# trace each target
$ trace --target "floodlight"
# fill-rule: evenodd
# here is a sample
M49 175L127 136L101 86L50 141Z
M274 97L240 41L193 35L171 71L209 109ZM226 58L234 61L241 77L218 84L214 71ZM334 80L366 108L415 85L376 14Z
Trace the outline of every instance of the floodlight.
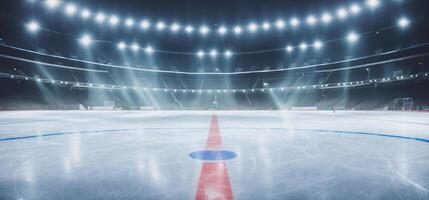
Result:
M193 26L189 25L188 26L187 25L185 29L186 33L188 33L189 34L193 32L194 30Z
M329 13L325 13L321 16L323 17L321 18L324 23L326 24L331 22L332 18L332 17Z
M351 5L350 9L351 13L356 14L357 14L361 11L361 7L357 4L352 4L354 5Z
M267 31L268 30L271 28L271 24L267 22L264 22L262 25L263 30Z
M357 41L359 36L355 33L353 32L349 33L347 36L347 40L351 43L353 43Z
M34 21L29 21L31 22L27 23L26 28L30 33L35 33L39 31L40 30L40 26L38 22Z
M228 58L232 56L232 52L230 50L226 50L224 54L226 58L227 57Z
M283 29L285 26L285 22L282 20L280 19L275 22L275 26L279 29Z
M134 26L134 22L135 23L133 19L132 18L128 18L125 20L125 24L127 27L131 27Z
M290 24L294 27L298 26L300 23L299 19L297 18L292 18L290 22Z
M369 7L371 8L375 8L379 6L380 2L379 0L367 0L366 2Z
M315 25L313 24L317 23L317 18L311 15L312 16L308 16L306 20L309 25Z
M302 43L301 43L299 47L300 47L300 49L304 51L305 50L307 49L308 45L304 42Z
M134 43L131 45L131 49L135 52L139 51L140 50L140 46L136 43Z
M403 17L399 19L398 22L398 26L401 28L405 28L409 26L410 22L407 18Z
M149 28L150 26L150 22L147 20L142 20L140 23L140 27L145 30Z
M157 30L161 30L165 29L166 26L164 22L158 22L156 25Z
M323 43L321 41L317 40L318 41L315 41L313 45L316 50L317 48L317 50L321 48L322 46L323 48Z
M96 18L96 22L100 23L104 22L104 21L106 17L103 13L99 13L97 14L95 20Z
M109 22L112 26L116 26L119 22L119 18L116 16L111 16L109 20Z
M172 32L176 32L180 30L181 26L179 24L175 23L173 24L172 24L170 28Z
M290 45L289 44L286 48L287 52L290 53L293 51L293 47Z
M117 46L118 48L118 49L122 50L126 48L126 44L123 42L119 42Z
M210 56L212 57L216 57L218 53L217 50L214 49L210 51Z
M199 32L203 35L207 35L210 30L209 29L207 26L201 26L199 30Z
M77 9L77 8L74 4L70 3L68 4L67 4L65 8L65 12L68 16L72 16L76 13Z
M344 8L340 8L337 12L337 16L341 19L343 19L347 17L348 13Z
M248 30L251 32L253 32L257 31L258 27L255 23L250 23L248 26Z
M205 53L204 52L200 50L200 51L197 52L198 57L200 58L204 57Z
M153 47L149 46L148 45L145 49L145 52L148 54L152 54L154 51Z
M88 47L92 44L93 40L92 42L92 37L88 34L84 34L79 40L79 42L82 46L87 47Z
M218 30L218 33L221 35L225 35L226 34L228 30L225 26L221 26Z
M237 35L241 34L242 30L243 29L239 26L235 26L234 29L234 33Z
M44 2L47 7L51 9L53 9L57 7L59 7L57 6L61 3L60 0L45 0Z
M88 9L84 9L81 13L81 17L84 19L88 19L91 15L91 13Z

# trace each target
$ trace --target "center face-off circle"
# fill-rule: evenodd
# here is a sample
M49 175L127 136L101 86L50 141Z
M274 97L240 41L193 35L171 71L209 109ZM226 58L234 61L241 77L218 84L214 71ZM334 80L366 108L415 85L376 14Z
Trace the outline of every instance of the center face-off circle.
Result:
M215 161L230 160L235 158L236 156L237 158L237 154L231 151L223 150L203 150L201 151L192 152L190 155L190 157L191 157L198 160L209 161Z

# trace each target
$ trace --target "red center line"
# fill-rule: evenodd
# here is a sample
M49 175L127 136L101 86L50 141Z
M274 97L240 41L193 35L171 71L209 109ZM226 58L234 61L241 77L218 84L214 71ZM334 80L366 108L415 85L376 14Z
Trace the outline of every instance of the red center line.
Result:
M201 171L195 200L232 200L233 198L232 188L230 182L226 161L219 161L217 162L204 162ZM217 116L213 114L210 129L209 134L206 145L206 150L213 149L221 148L223 146L222 139L220 133Z

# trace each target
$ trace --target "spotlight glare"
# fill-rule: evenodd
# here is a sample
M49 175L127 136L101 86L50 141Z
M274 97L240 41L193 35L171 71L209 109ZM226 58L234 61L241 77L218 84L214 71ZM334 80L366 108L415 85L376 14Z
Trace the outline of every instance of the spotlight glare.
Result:
M111 16L109 20L110 25L115 26L119 23L119 18L116 16Z
M234 33L237 35L241 34L242 30L243 29L239 26L235 26L234 29Z
M361 11L361 7L357 4L353 4L350 8L351 13L356 14L357 14Z
M407 18L403 17L399 19L398 24L400 28L405 28L409 26L410 22Z
M209 32L210 31L208 27L206 26L202 26L201 28L200 26L199 32L203 35L207 35Z
M358 39L359 36L355 33L353 32L349 33L347 36L347 40L351 43L355 43Z
M176 32L180 30L181 26L179 24L175 23L174 22L171 26L171 31L175 33Z
M31 33L35 33L39 31L40 30L40 26L38 22L34 21L30 21L26 26L27 30Z
M197 56L200 58L204 57L205 53L201 50L197 52Z
M217 50L214 49L210 51L210 56L214 58L215 56L216 58L218 54Z
M148 45L145 49L145 52L148 54L152 54L154 51L153 47L149 46Z
M134 43L131 45L131 49L135 52L139 51L140 50L140 46L136 43Z
M226 58L227 57L228 58L232 56L232 52L230 50L226 50L224 54Z
M337 12L337 16L341 19L342 19L346 18L348 14L346 10L344 8L340 8Z
M143 30L147 30L150 26L150 22L147 20L143 20L140 22L140 26Z
M221 35L225 35L226 34L228 30L225 26L221 26L218 30L218 33Z
M165 29L165 25L166 26L164 22L158 22L156 26L157 30L161 30L160 31Z
M127 20L126 18L125 24L126 26L130 28L130 27L134 26L134 22L135 23L133 19L132 18L128 18Z
M332 19L332 16L328 13L324 13L322 16L322 21L326 24L330 23Z
M90 35L88 34L84 34L79 40L79 42L82 46L87 47L89 47L92 43L92 39Z
M60 0L45 0L44 4L45 2L45 4L48 8L53 9L57 7L58 7L59 3L60 5Z
M308 45L304 42L302 43L301 43L299 47L300 47L300 49L304 51L305 50L307 49Z
M279 29L283 29L285 26L285 22L282 20L280 19L275 22L275 26Z
M194 30L194 28L190 25L188 25L188 27L187 25L185 29L186 33L191 34Z
M297 18L292 18L290 22L293 27L297 27L300 23L299 19Z
M378 7L380 3L379 0L368 0L366 1L367 5L371 8L375 8Z
M248 25L248 30L251 32L253 32L257 31L258 27L255 23L252 23Z
M126 48L126 44L123 42L119 42L117 46L118 46L118 49L123 50Z
M313 45L316 50L317 50L323 47L323 43L321 41L317 40L318 41L315 41Z
M316 17L315 17L311 15L312 16L308 16L306 21L308 21L306 22L310 25L313 25L317 23L317 21Z
M101 23L103 23L106 17L103 13L98 13L96 16L96 22Z
M65 12L68 16L72 16L76 13L77 9L77 8L74 4L70 3L65 7Z
M81 17L84 19L88 19L91 15L91 13L88 9L84 9L81 13Z
M263 30L267 31L268 30L271 28L271 24L267 22L264 22L262 25Z
M286 48L287 52L289 53L293 52L293 47L290 45L289 44Z

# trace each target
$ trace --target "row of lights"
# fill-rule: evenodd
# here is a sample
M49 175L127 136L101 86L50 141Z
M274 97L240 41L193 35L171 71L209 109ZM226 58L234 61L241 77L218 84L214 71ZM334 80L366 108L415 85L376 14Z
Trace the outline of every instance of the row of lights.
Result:
M137 52L143 49L148 55L160 50L155 50L152 46L148 46L144 48L140 47L139 43L133 43L128 45L124 42L119 42L116 47L120 50L130 49L133 51ZM324 41L317 40L313 42L315 43L309 44L303 42L296 46L289 45L284 48L289 53L293 52L295 48L299 48L301 50L305 50L310 47L312 47L317 50L321 49L324 45ZM215 49L210 50L205 52L201 50L195 53L186 53L189 54L194 54L201 58L205 57L207 55L212 57L216 57L219 55L223 55L226 57L230 57L235 54L241 54L239 53L234 53L230 50L226 50L222 53L220 53ZM78 40L80 44L84 47L89 47L94 41L90 34L83 34ZM26 26L27 31L34 34L35 33L42 29L39 23L33 20L27 23ZM398 27L403 29L408 27L410 23L409 19L405 17L401 17L397 22ZM345 38L349 43L355 43L359 38L359 34L354 32L350 32Z
M97 24L107 24L113 27L119 26L121 23L129 29L135 27L139 27L144 30L148 30L153 28L159 31L169 30L173 33L184 32L188 34L191 34L197 31L204 36L212 32L216 32L218 35L223 36L232 33L236 35L239 35L246 31L253 33L257 32L259 29L265 32L274 28L279 30L283 30L288 26L296 28L304 22L309 26L313 26L318 23L327 24L331 23L335 19L343 20L349 16L358 14L366 7L373 9L377 7L381 4L380 0L366 0L366 2L361 4L355 3L347 7L342 7L337 10L335 14L326 12L319 17L314 15L310 15L306 18L302 20L295 17L287 21L280 19L273 22L268 22L258 23L252 22L245 26L238 25L233 27L227 27L222 25L215 30L213 30L209 27L205 25L199 26L187 25L183 25L176 23L169 25L162 21L154 23L146 19L138 21L130 17L122 19L116 15L107 15L102 12L94 13L87 9L82 8L81 11L76 4L70 3L63 3L59 0L45 0L44 2L47 8L51 9L55 9L63 5L64 13L71 17L78 15L83 19L88 19L92 17Z
M356 81L335 83L318 85L312 85L291 87L271 88L244 89L202 89L198 90L192 89L177 89L155 88L148 88L134 87L113 85L97 84L92 83L72 82L56 80L44 79L37 77L30 77L0 73L0 77L4 77L14 79L20 79L39 82L64 85L70 85L76 87L88 88L111 89L132 89L137 90L152 91L156 92L161 91L167 92L200 93L233 93L240 92L244 93L248 92L252 92L279 91L294 90L317 89L325 89L334 88L366 85L378 83L383 83L406 80L420 78L422 77L427 78L429 75L429 73L411 74L413 75L391 77L361 81Z

